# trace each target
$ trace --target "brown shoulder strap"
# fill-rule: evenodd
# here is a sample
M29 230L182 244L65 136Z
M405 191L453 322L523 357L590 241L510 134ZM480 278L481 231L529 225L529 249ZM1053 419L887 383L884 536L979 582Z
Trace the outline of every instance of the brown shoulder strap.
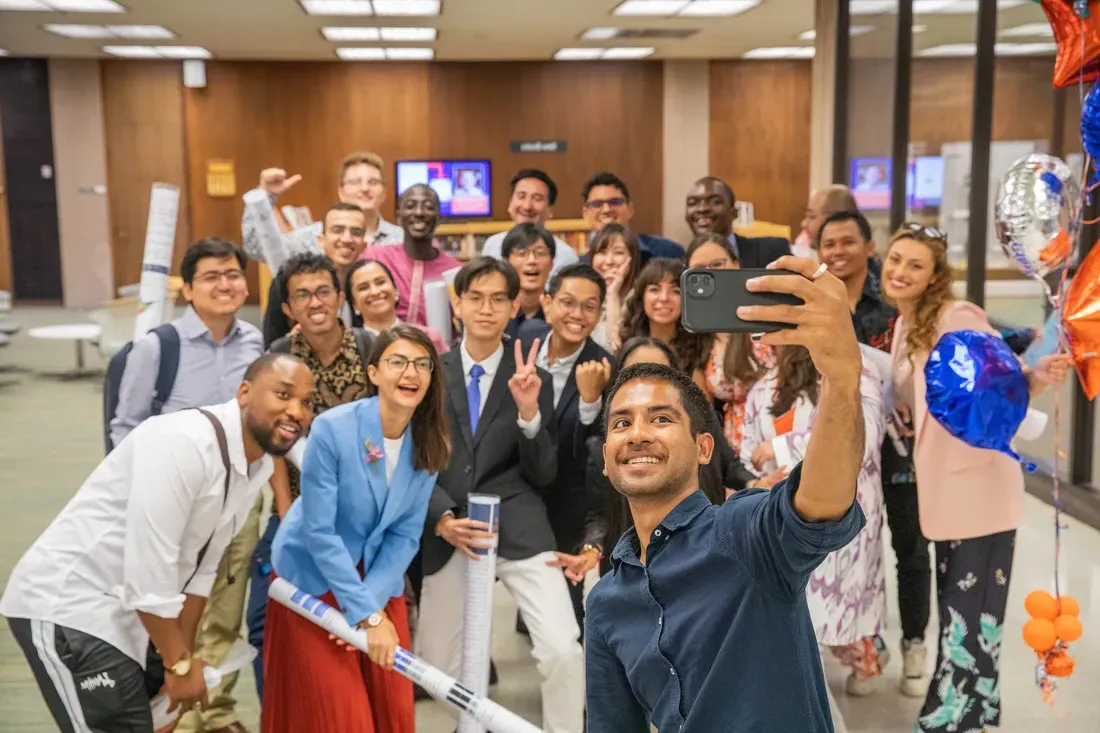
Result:
M231 475L231 463L229 455L227 437L223 426L216 416L208 411L201 408L194 408L205 416L211 423L216 435L225 471L225 476L223 488L223 510L227 502ZM198 552L195 569L189 579L184 583L183 590L185 590L197 573L209 548L210 544L217 529L217 524L210 537Z

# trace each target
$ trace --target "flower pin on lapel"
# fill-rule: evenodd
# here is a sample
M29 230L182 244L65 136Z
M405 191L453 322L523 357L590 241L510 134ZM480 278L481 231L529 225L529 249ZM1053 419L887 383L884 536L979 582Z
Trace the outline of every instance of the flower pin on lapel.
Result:
M368 463L374 463L384 457L382 449L376 446L368 439L364 441L364 445L366 452L366 459Z

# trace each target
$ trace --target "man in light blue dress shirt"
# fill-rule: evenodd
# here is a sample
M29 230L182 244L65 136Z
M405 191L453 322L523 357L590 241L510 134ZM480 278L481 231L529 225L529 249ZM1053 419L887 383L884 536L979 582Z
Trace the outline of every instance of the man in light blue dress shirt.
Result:
M236 318L247 296L244 252L230 242L208 237L190 246L182 259L181 274L184 282L181 292L190 304L183 316L172 322L180 337L179 364L173 388L161 411L167 413L195 407L224 403L234 397L248 367L263 354L262 334L256 327ZM259 537L259 504L233 538L221 564L202 619L195 654L216 667L238 636L244 607L251 556ZM118 407L110 426L112 442L116 446L140 423L151 416L161 352L159 338L151 333L135 341L127 360L120 387ZM200 715L196 712L187 713L175 730L183 732L243 733L231 694L237 675L231 675L210 696L210 707Z
M511 182L512 195L509 202L508 213L513 223L517 225L528 223L543 225L553 216L552 209L556 202L558 193L556 184L548 174L538 169L523 169L516 173ZM566 241L554 236L555 250L550 277L564 266L579 262L579 255ZM481 252L481 256L490 256L500 260L504 259L503 252L503 243L508 232L499 232L485 239Z

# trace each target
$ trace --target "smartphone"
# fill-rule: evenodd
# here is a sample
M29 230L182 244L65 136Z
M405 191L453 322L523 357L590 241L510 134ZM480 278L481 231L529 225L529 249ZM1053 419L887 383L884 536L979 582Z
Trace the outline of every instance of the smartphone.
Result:
M804 277L801 273L779 269L693 269L685 270L681 277L682 326L692 333L713 333L772 332L785 329L794 328L793 324L762 321L746 321L739 318L735 312L740 306L803 305L803 300L791 294L766 292L751 292L745 287L748 280L765 275Z

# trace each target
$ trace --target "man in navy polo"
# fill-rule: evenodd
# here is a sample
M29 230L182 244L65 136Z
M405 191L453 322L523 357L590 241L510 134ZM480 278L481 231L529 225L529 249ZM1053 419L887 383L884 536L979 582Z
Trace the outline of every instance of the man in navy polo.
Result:
M834 733L818 648L805 599L805 586L811 572L828 554L852 541L865 522L855 498L864 440L859 390L861 356L852 326L844 284L805 259L784 256L776 265L805 275L756 277L750 290L794 293L805 305L740 308L737 315L746 320L775 320L799 326L763 336L765 344L806 346L823 378L817 419L804 462L771 490L740 491L722 506L713 506L698 488L699 465L709 463L714 445L705 428L710 403L688 377L664 365L637 364L622 371L606 401L605 471L616 490L628 498L634 523L612 552L612 572L601 579L589 596L586 623L588 733L646 733L652 725L663 733Z

